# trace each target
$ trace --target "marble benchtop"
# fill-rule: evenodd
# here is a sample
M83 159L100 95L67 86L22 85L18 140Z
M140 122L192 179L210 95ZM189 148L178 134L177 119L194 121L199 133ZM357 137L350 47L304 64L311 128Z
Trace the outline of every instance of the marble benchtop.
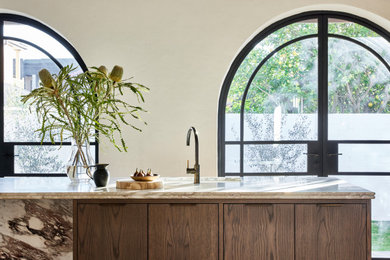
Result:
M67 177L8 177L0 179L0 199L373 199L375 193L350 184L343 180L331 177L284 176L280 177L268 177L222 178L201 178L201 184L193 184L193 177L171 177L161 178L164 184L164 188L153 190L124 190L115 188L115 182L118 178L111 180L109 185L105 188L96 188L93 182L77 184L71 184Z
M375 193L350 184L345 181L336 178L328 177L286 176L278 177L273 176L271 177L245 177L241 179L238 177L215 178L209 177L201 178L201 184L193 184L193 177L172 177L160 178L164 183L164 188L155 190L124 190L115 188L115 181L122 178L118 178L111 180L109 185L105 188L96 188L93 182L77 184L71 184L67 177L22 177L0 178L0 199L373 199Z

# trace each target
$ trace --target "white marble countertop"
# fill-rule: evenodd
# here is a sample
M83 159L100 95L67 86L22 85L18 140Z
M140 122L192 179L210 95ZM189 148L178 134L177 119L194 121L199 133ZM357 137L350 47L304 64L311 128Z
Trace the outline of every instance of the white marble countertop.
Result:
M0 178L0 199L373 199L375 193L353 185L337 178L329 177L284 176L280 177L270 177L266 177L222 178L201 178L201 184L193 184L193 177L173 177L161 178L164 183L164 188L153 190L124 190L115 188L115 181L118 179L111 180L110 184L105 188L96 188L93 182L78 184L71 184L67 177L22 177Z

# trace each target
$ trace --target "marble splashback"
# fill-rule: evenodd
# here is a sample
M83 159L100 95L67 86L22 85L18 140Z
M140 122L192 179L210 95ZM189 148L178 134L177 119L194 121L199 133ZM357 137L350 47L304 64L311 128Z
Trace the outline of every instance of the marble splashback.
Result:
M0 200L0 259L6 259L49 260L54 259L59 260L72 259L73 238L72 221L72 200Z

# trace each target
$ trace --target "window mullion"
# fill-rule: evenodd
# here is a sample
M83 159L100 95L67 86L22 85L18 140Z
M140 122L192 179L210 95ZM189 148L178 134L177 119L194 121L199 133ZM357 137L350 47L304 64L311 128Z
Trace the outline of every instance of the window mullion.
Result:
M0 73L0 143L4 143L4 94L4 65L3 67L4 61L4 47L3 32L3 28L4 22L1 18L0 21L0 38L1 42L0 47L0 62L1 66Z
M320 144L320 170L319 176L325 177L328 176L328 162L326 154L327 154L328 125L328 58L328 17L322 14L319 18L318 35L319 39L318 44L318 93L319 93L318 97L319 107L318 111L319 115L318 126L318 136Z
M3 98L4 92L4 65L3 67L4 61L4 51L3 30L3 26L4 22L0 18L0 38L1 42L0 47L0 64L2 64L0 71L0 154L2 163L1 162L0 169L0 178L5 176L3 175L7 174L4 172L10 169L6 166L10 164L6 162L9 160L9 158L5 157L4 156L6 152L6 147L4 147L4 108L3 110L4 102L4 96Z

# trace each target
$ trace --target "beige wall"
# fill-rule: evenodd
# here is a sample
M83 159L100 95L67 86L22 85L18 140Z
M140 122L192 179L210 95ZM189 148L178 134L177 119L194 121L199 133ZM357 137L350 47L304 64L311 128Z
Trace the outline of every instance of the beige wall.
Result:
M291 0L256 1L252 0L132 0L111 1L95 0L70 0L64 1L42 0L0 0L0 9L16 11L39 20L50 26L68 39L76 48L88 66L104 64L111 66L117 63L124 66L126 76L135 76L135 80L145 84L151 88L151 92L146 96L146 107L150 112L143 117L148 123L143 133L137 133L129 129L125 129L125 137L130 149L128 153L120 153L105 142L101 145L101 162L109 162L112 176L124 176L133 171L136 167L151 168L165 176L185 176L185 160L193 161L193 147L189 148L185 146L186 130L192 125L198 129L200 137L200 162L202 175L213 176L217 175L217 109L220 87L231 62L244 43L256 32L280 18L307 10L334 10L347 11L370 19L390 30L390 0L341 0L337 1Z

